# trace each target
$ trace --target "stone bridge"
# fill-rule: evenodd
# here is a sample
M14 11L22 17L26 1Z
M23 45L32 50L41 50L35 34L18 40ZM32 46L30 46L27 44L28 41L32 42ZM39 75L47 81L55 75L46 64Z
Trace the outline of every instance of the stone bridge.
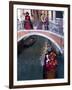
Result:
M20 31L18 31L17 34L17 42L18 42L25 37L33 35L39 35L44 37L47 38L54 43L55 43L55 44L59 49L62 53L62 49L61 49L64 45L64 40L63 36L59 35L49 31L32 31L34 30L30 31L26 31L22 30Z

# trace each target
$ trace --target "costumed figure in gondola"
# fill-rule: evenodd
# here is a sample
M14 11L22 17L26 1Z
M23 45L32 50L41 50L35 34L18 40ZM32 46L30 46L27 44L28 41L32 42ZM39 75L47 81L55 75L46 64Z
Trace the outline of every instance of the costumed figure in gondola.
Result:
M52 79L56 78L56 70L57 64L56 53L52 51L48 56L46 53L44 63L44 78L47 79Z

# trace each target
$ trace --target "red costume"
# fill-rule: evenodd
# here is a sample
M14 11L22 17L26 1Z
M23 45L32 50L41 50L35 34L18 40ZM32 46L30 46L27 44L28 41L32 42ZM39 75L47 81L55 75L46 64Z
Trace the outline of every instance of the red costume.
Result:
M33 28L32 24L30 20L30 16L28 15L26 15L25 18L24 28L28 30L29 29L33 29Z
M48 74L56 71L57 62L56 58L56 54L53 52L52 52L48 55L48 59L46 56L48 54L45 55L44 66L44 78L48 78L50 75ZM49 76L48 77L48 75L49 75Z
M52 71L56 69L57 61L55 58L54 60L47 61L49 62L47 63L46 64L46 70L48 71Z
M49 56L48 54L48 58L49 58L48 60L45 56L44 66L47 72L48 71L56 69L57 64L56 55L54 52L51 52Z

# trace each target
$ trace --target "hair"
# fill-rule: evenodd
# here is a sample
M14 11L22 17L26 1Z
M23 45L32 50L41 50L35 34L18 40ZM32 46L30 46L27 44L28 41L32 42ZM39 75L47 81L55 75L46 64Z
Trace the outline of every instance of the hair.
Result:
M25 13L29 15L29 13L27 12Z

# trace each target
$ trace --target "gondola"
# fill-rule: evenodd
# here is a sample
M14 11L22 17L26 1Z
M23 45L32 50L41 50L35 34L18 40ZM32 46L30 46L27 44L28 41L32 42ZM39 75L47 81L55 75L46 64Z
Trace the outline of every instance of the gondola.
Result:
M17 46L18 50L18 55L25 49L31 47L36 41L36 39L32 37L27 37L29 38L24 39L26 40L22 39L22 40L18 42Z

